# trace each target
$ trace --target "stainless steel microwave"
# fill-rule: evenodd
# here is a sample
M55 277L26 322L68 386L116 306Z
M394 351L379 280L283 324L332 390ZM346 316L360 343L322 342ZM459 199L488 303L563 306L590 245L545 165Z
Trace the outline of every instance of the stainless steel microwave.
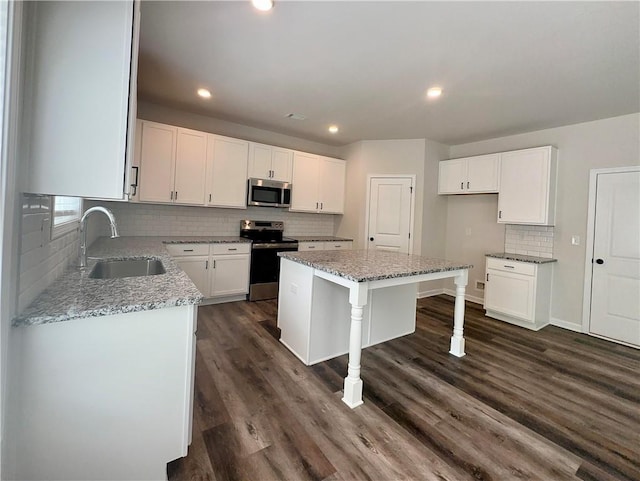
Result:
M292 183L262 179L251 178L248 181L248 192L247 205L252 206L283 207L290 207L291 201L291 195Z

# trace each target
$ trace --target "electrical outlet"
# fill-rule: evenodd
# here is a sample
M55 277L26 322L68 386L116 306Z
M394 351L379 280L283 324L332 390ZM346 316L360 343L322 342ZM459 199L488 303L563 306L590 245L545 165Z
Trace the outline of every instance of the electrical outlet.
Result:
M485 288L485 283L482 281L476 281L475 284L475 289L478 290L483 291Z

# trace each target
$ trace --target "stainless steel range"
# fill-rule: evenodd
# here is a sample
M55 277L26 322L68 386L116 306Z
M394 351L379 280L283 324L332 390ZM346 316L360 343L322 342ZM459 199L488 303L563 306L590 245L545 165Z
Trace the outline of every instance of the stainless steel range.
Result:
M298 242L294 239L283 237L284 225L282 221L269 221L241 220L240 236L252 240L250 268L250 280L249 301L277 298L280 264L278 252L298 250Z

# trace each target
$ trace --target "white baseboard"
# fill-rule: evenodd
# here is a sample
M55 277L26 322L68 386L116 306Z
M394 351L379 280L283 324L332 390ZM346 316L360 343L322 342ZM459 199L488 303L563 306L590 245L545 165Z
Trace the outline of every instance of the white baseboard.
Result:
M417 293L417 298L419 299L439 295L444 293L444 288L439 288L441 289L434 289L425 291L421 291Z
M482 306L484 305L484 299L479 297L473 296L468 293L465 293L465 300L471 302L478 304ZM454 297L456 296L455 290L445 288L443 293Z
M577 323L571 322L556 318L550 318L550 325L551 325L576 332L582 333L582 323Z

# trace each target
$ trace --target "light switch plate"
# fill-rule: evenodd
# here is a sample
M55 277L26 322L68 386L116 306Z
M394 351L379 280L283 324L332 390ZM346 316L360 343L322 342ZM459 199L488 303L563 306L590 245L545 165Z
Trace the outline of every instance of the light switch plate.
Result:
M580 240L581 240L579 235L573 235L571 238L571 245L577 246L580 245Z

